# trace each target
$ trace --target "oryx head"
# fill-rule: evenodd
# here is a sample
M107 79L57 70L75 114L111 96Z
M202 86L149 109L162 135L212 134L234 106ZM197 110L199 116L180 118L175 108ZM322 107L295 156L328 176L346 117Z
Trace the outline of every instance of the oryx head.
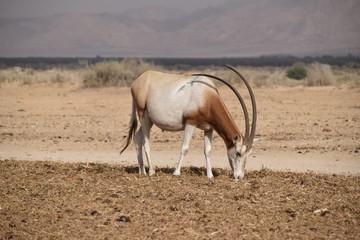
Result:
M236 73L245 84L248 90L251 99L252 107L252 117L251 130L250 127L250 123L249 116L247 108L243 99L239 93L234 87L224 80L214 76L205 74L200 74L220 81L227 85L236 95L242 107L244 113L245 127L245 135L237 134L233 137L232 142L228 147L228 151L227 152L230 165L233 171L233 176L236 180L237 178L243 179L245 171L245 167L247 159L250 155L252 151L252 146L254 139L256 128L257 114L255 97L251 88L247 80L236 70L229 66L225 66Z

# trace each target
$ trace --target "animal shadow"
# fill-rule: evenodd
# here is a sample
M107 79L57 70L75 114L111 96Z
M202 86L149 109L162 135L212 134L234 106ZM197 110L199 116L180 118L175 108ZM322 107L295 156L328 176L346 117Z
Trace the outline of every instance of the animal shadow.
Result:
M181 171L183 176L184 175L201 176L206 176L206 169L203 167L197 167L191 166L189 167L183 167ZM175 168L166 167L162 167L160 168L155 168L156 174L173 174L175 170ZM123 169L126 173L131 174L139 174L139 170L138 166L124 166ZM213 173L214 177L217 177L221 175L227 175L229 174L227 170L226 170L215 168L214 170L213 168ZM146 172L148 172L148 168L146 168Z

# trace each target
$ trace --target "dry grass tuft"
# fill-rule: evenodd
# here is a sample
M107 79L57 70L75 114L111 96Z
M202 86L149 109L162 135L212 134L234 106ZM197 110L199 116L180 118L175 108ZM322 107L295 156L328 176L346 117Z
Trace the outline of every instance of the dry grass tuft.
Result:
M246 79L250 82L252 86L260 88L261 87L271 88L272 87L293 87L302 86L306 87L327 86L339 86L356 87L360 87L360 69L342 68L335 68L335 71L328 65L318 63L314 63L306 66L308 76L302 80L291 79L286 76L287 72L287 68L279 67L263 67L259 68L251 67L237 67L238 71L244 75ZM229 82L243 84L234 73L223 68L215 68L203 71L220 77L221 77Z
M105 87L130 86L133 81L144 72L147 70L158 70L161 68L150 63L145 62L141 60L130 59L126 59L120 62L113 61L109 62L101 62L91 66L84 76L83 81L83 87Z
M13 83L17 83L21 85L29 85L47 83L54 84L60 86L64 84L78 84L81 78L82 74L82 70L63 70L59 69L41 70L36 70L27 68L23 69L16 67L17 68L12 68L0 70L0 84Z
M308 67L308 76L305 81L305 85L308 86L326 86L333 85L336 83L336 79L333 73L330 65L327 65L318 63L314 63L309 66Z
M177 71L166 69L163 67L139 60L131 59L126 59L120 62L101 62L80 70L72 70L54 69L46 70L22 69L18 67L0 70L0 85L8 83L17 83L21 85L28 85L45 83L60 86L67 84L73 84L85 87L128 87L140 75L147 70L152 70L165 71L177 73L191 72L192 73L208 73L222 78L234 84L243 84L234 73L223 67L217 67L213 66L197 68L190 68L186 71ZM340 67L333 68L328 65L324 65L319 63L314 63L310 65L306 65L307 73L307 78L300 80L291 79L286 76L288 68L280 67L245 67L239 66L235 67L248 79L252 86L260 88L262 87L269 88L282 86L287 87L307 86L311 87L316 86L333 86L360 87L360 69ZM221 85L219 82L215 84Z

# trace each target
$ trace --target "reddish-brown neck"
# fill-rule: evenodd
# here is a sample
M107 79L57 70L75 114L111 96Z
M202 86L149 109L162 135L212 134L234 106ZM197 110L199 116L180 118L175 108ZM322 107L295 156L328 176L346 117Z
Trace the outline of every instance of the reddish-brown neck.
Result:
M211 120L211 124L216 132L221 136L225 143L228 149L234 146L234 139L237 135L239 137L239 141L242 141L242 136L230 114L224 104L222 100L218 97L219 98L213 98L211 102L211 114L212 118Z
M206 96L203 106L199 108L195 111L187 114L184 119L187 124L198 126L208 126L212 128L221 136L224 141L226 145L227 149L229 149L234 146L234 139L237 135L239 137L239 141L242 142L243 138L241 134L231 116L224 104L222 100L218 94L214 92L209 92Z

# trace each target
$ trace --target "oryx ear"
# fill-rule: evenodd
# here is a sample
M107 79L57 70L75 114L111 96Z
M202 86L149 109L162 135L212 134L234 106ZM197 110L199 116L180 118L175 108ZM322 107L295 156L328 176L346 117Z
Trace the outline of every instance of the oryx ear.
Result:
M239 142L239 138L240 139L238 135L235 135L234 139L233 137L233 144L235 145Z

